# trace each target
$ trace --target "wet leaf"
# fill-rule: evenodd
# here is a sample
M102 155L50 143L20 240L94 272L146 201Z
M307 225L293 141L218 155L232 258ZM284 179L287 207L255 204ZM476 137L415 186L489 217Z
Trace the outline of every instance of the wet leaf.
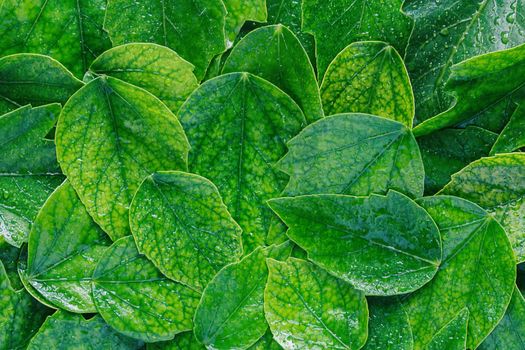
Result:
M468 321L468 309L465 308L451 321L440 330L432 339L427 348L430 350L440 350L444 349L455 350L465 350L466 348L467 327Z
M509 122L505 127L499 136L491 150L490 154L492 155L500 153L512 152L520 148L525 147L525 104L519 106L513 114Z
M266 0L222 0L227 11L227 14L225 20L225 28L226 38L228 41L228 47L232 46L243 25L247 21L266 22L267 18Z

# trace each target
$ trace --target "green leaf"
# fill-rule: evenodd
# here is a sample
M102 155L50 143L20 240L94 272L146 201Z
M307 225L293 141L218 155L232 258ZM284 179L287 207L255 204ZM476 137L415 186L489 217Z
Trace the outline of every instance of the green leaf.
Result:
M509 122L505 127L499 136L491 150L490 153L492 155L500 153L512 152L520 148L525 147L525 104L522 104L516 109L511 118Z
M264 336L258 340L255 344L249 347L248 350L279 350L283 349L274 339L270 329L268 329Z
M401 123L366 114L341 114L320 120L307 127L287 144L289 151L278 163L279 169L290 176L290 180L284 192L287 195L337 193L341 194L366 195L373 193L386 193L388 189L394 189L415 197L423 195L424 177L423 165L417 144L410 130Z
M398 300L393 300L385 298L379 298L369 297L367 299L369 311L368 338L363 350L414 350L412 333L407 314Z
M414 116L414 98L409 78L402 59L394 48L387 43L372 41L352 43L337 55L328 67L321 86L321 94L324 110L327 115L342 113L357 112L373 114L398 121L411 129Z
M199 294L180 284L172 281L163 276L150 261L138 253L132 237L125 237L118 240L105 252L95 268L92 285L95 304L98 311L104 319L112 328L125 335L148 342L153 342L172 339L175 334L192 328L192 318L199 299Z
M242 230L232 218L222 200L217 188L208 180L197 175L180 172L158 172L146 178L135 195L130 210L130 223L132 232L140 252L146 255L159 269L163 274L200 292L223 266L237 261L242 254L241 235Z
M525 41L525 8L521 1L509 0L498 1L494 0L444 0L430 4L425 0L406 0L403 7L404 11L415 20L415 26L407 48L406 59L407 67L413 82L416 100L416 116L419 123L445 110L450 106L452 99L443 88L451 73L453 65L475 56L512 47ZM487 82L491 87L491 93L500 88L502 81L515 79L520 75L516 72L509 75L497 73L498 83ZM491 101L472 94L473 100L476 101L472 107L479 107L479 111L485 108L481 105ZM473 85L467 84L469 91Z
M264 303L265 315L275 339L284 349L311 349L318 348L341 349L357 349L363 346L367 338L368 312L366 300L363 293L354 289L348 284L334 277L312 264L302 260L291 258L282 263L272 259L267 260L269 275L264 297Z
M525 300L518 288L514 288L513 296L506 312L503 318L494 330L484 341L479 348L481 350L497 350L501 349L510 350L521 350L525 348L525 343L522 335L525 334Z
M0 350L26 349L27 344L31 338L38 330L48 313L48 309L34 299L23 289L16 291L12 288L3 265L0 261Z
M463 308L456 317L441 329L432 339L427 348L429 350L440 350L444 349L451 350L466 350L466 345L468 318L469 313L467 308Z
M515 261L510 244L504 230L494 218L475 204L460 198L449 196L425 197L417 201L432 217L440 229L443 245L443 260L435 277L427 284L404 300L405 309L409 315L416 350L428 346L434 336L464 309L468 308L469 314L467 343L467 348L475 349L496 325L504 314L511 297L515 284L516 272Z
M279 259L285 259L290 255L291 247L288 243L280 247L258 248L239 262L227 266L220 271L207 286L195 314L194 323L194 331L197 339L209 349L245 349L252 345L264 335L268 327L264 316L263 301L264 289L267 281L268 271L265 260L267 256Z
M27 348L29 350L53 349L57 350L76 349L101 349L124 350L141 349L143 345L142 342L128 338L118 333L106 324L100 316L95 316L88 320L84 319L82 315L71 314L63 311L59 311L48 317L36 335L31 340Z
M185 59L195 65L195 74L199 80L203 78L207 68L213 57L225 51L226 47L225 32L224 34L226 10L221 0L184 0L167 2L163 0L138 0L131 2L127 0L110 0L108 6L104 25L114 45L120 45L125 43L142 42L155 43L166 46L172 49Z
M72 75L61 63L47 56L35 54L16 54L0 58L0 114L6 113L26 104L30 104L34 106L39 106L54 102L65 103L70 96L84 84Z
M265 204L267 200L280 194L286 183L288 177L275 169L274 165L286 152L285 142L298 133L306 123L302 112L292 99L270 83L249 73L230 73L206 82L195 91L181 108L179 115L192 147L189 158L189 167L192 172L202 175L216 184L233 217L243 229L243 244L246 253L253 251L256 247L264 243L273 214Z
M455 97L455 103L447 110L423 122L414 128L415 136L422 136L443 128L457 124L476 115L484 110L505 102L506 99L510 98L515 94L523 94L525 90L525 44L508 50L495 52L475 57L457 64L449 68L450 74L446 87ZM498 116L493 114L492 119Z
M206 348L195 339L193 332L190 331L177 334L174 339L166 342L162 342L154 343L147 344L147 350L205 350Z
M225 31L228 42L227 44L228 48L232 46L243 25L247 21L266 22L267 18L266 0L223 0L227 13L225 20Z
M432 134L417 139L420 149L425 169L425 194L434 194L444 187L450 180L452 175L470 163L483 157L488 155L492 146L499 135L474 126L470 126L464 129L444 129Z
M497 155L493 157L483 158L470 164L460 171L452 176L452 180L439 193L454 195L464 198L477 204L489 212L501 223L509 238L518 262L525 262L525 154L512 153Z
M303 0L302 9L302 30L315 36L318 76L322 78L328 66L340 51L353 42L367 40L377 40L387 42L396 48L399 52L404 53L411 29L411 20L400 11L402 0L355 0L350 2L341 0Z
M20 253L20 249L17 248L6 242L2 235L0 238L0 262L3 264L6 271L7 277L10 281L13 289L18 290L23 288L23 286L18 275L17 267Z
M75 93L64 107L58 123L56 133L57 153L60 165L92 217L109 235L113 240L129 234L128 209L135 191L146 176L157 170L186 170L187 154L189 147L183 130L177 119L162 102L146 91L112 77L99 77L91 82Z
M111 45L106 33L102 28L106 7L106 0L7 0L2 2L0 13L3 23L0 29L0 51L2 55L25 52L39 53L51 56L61 62L78 77L82 76L87 69L91 61Z
M296 101L303 111L308 122L312 122L324 116L315 73L306 53L295 35L287 28L279 24L256 29L248 34L234 47L224 65L223 73L246 71L262 77L280 88Z
M431 217L411 199L395 191L389 191L386 196L372 194L369 198L340 195L314 195L273 199L268 202L270 206L288 226L287 236L308 253L308 259L325 269L335 276L348 282L368 295L393 295L414 291L432 279L438 268L441 258L441 246L439 232Z
M91 295L91 278L96 264L106 249L111 243L108 237L92 220L71 185L67 181L58 187L46 202L40 211L32 227L29 238L27 267L23 272L23 278L38 294L42 298L53 305L72 312L83 313L96 312Z
M4 115L0 116L0 138L2 142L0 149L2 156L0 160L0 195L2 199L0 203L0 235L10 244L20 248L22 243L27 241L31 225L38 211L52 191L63 181L56 159L53 141L45 139L45 136L54 125L60 111L60 107L57 103L34 108L25 106Z

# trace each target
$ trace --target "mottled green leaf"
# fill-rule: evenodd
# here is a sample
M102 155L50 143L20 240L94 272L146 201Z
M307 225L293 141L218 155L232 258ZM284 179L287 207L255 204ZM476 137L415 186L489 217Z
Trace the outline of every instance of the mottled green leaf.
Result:
M404 53L411 29L411 20L400 11L403 0L355 0L351 1L337 0L303 0L302 9L302 29L306 32L313 34L315 38L317 58L318 76L322 78L328 66L340 51L353 42L367 40L377 40L387 42L396 48L399 52Z
M338 54L328 67L321 86L321 94L324 110L327 115L355 112L367 113L380 116L398 121L411 129L414 116L414 98L409 78L402 59L393 47L383 42L365 41L351 44Z
M285 246L280 247L258 248L239 262L225 267L213 278L206 288L195 314L194 324L194 331L197 339L209 349L245 349L252 345L265 334L268 327L264 316L263 299L264 289L267 281L268 271L265 260L267 256L277 259L286 259L290 254L291 246L285 242Z
M414 291L432 279L438 268L441 258L441 247L439 231L429 215L409 198L395 191L389 191L386 196L372 194L369 198L340 195L314 195L273 199L268 202L270 206L288 226L287 236L308 253L308 259L369 295L393 295Z
M232 46L244 23L247 21L266 22L267 18L266 0L223 0L227 13L225 20L225 30L228 48Z
M152 342L172 339L175 334L192 328L192 318L199 299L199 294L181 284L171 281L161 274L151 262L138 253L132 237L125 237L116 241L103 255L96 267L93 276L93 296L97 310L108 324L117 331L125 335L148 342Z
M56 133L57 153L60 165L92 217L113 239L129 235L128 210L133 195L145 177L158 170L186 170L187 154L189 146L181 126L177 119L162 102L146 91L112 77L99 77L80 89L68 102L64 107L58 123Z
M498 135L489 131L473 126L462 129L446 129L421 137L417 139L420 149L425 169L425 194L433 194L437 192L450 181L452 175L470 163L483 157L488 155L492 146L497 139Z
M467 308L463 308L457 316L440 330L438 332L432 339L427 347L428 350L441 350L445 349L450 350L466 350L466 345L468 318L469 313Z
M96 264L106 249L111 243L108 237L92 220L71 185L66 180L50 197L40 211L33 224L29 238L27 267L23 272L23 277L40 296L53 305L72 312L84 313L96 311L91 295L91 277Z
M62 63L78 77L82 77L92 60L105 50L112 46L102 26L106 7L106 0L5 0L0 7L0 18L2 18L2 25L0 29L0 55L25 52L30 52L48 55L56 59Z
M508 50L495 52L475 57L457 64L449 68L450 76L446 86L448 91L455 97L455 103L447 110L423 122L414 128L415 136L422 136L443 128L454 125L471 118L475 115L504 101L514 94L525 93L525 44L522 45ZM497 119L497 114L490 117Z
M177 334L174 339L169 341L163 342L153 343L147 344L147 350L205 350L206 348L196 340L193 332L190 331Z
M416 100L416 121L419 123L445 110L450 106L452 99L443 89L451 73L451 69L453 65L477 55L512 47L525 41L525 2L521 0L453 0L430 1L424 0L406 0L404 4L403 10L415 20L415 27L409 41L406 57L407 67L413 82ZM500 82L490 84L492 91L498 89L502 80L510 80L518 78L517 74L496 74ZM494 102L472 95L476 102L472 107L480 106L479 110L483 109L482 104Z
M26 104L31 104L33 107L55 102L64 104L70 96L83 85L81 81L76 78L61 64L57 61L47 56L35 54L16 54L0 58L0 114L6 113Z
M48 317L36 335L31 340L27 348L29 350L39 350L43 349L64 350L72 349L93 350L107 349L118 350L124 350L141 349L143 345L142 342L126 337L118 333L106 324L100 316L95 316L88 320L82 316L69 313L63 311L59 311Z
M284 193L288 195L334 193L358 195L367 195L371 193L385 193L389 189L394 189L415 197L423 195L424 177L423 165L417 144L410 130L401 123L366 114L341 114L320 120L307 127L287 144L289 151L278 163L279 169L291 176Z
M146 42L155 43L166 46L174 50L185 59L195 65L195 74L199 80L203 78L207 68L213 57L223 52L226 48L226 40L224 31L226 11L222 0L183 0L167 2L163 0L137 0L130 2L126 0L111 0L108 4L104 26L108 32L114 45L136 42Z
M286 152L285 142L298 133L306 123L301 110L293 100L273 85L264 80L249 73L231 73L206 82L195 91L181 108L179 115L192 147L189 158L189 170L211 180L218 188L233 217L243 229L243 243L246 254L265 242L266 235L273 215L266 205L265 201L280 194L288 178L273 166Z
M180 172L158 172L146 178L135 195L130 210L130 223L132 232L140 252L144 254L168 277L191 287L196 290L202 290L219 270L226 265L237 261L242 254L241 229L232 218L222 200L217 188L209 180L197 175Z
M525 301L521 293L518 288L515 287L511 301L503 318L494 330L484 341L479 348L481 350L498 350L502 349L509 350L523 350L525 347L525 340L523 337L525 333Z
M525 262L525 154L511 153L497 155L493 157L483 158L470 164L460 171L452 176L452 180L439 193L459 196L477 204L495 216L504 228L512 244L518 262Z
M267 260L269 275L264 297L264 305L265 315L275 339L284 349L358 349L363 346L367 338L368 311L366 300L363 293L354 289L347 283L330 275L325 271L306 261L291 258L286 262L279 262L272 259Z
M405 309L408 313L414 338L415 349L427 347L437 333L451 321L466 307L469 312L467 347L473 349L489 334L503 316L512 295L516 276L515 261L510 244L504 230L494 218L476 205L463 199L449 196L424 197L418 201L430 214L440 229L443 245L443 260L435 277L426 285L412 294L404 301Z
M223 73L247 71L266 79L280 88L296 101L303 111L308 122L312 122L324 116L315 73L306 53L295 35L287 28L279 24L257 29L246 35L233 49L224 65Z
M511 117L510 121L503 130L499 136L491 150L491 155L502 153L511 152L523 147L525 147L525 104L521 104L515 111Z

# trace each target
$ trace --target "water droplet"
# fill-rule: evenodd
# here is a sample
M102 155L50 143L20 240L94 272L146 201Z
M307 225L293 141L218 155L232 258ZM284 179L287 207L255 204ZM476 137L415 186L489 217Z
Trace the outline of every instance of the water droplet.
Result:
M443 28L440 32L441 35L445 36L449 35L449 29L447 28Z
M501 34L501 42L506 45L507 44L509 43L509 32L507 31L503 31Z
M511 24L515 22L515 17L516 19L515 13L509 13L506 17L506 21Z

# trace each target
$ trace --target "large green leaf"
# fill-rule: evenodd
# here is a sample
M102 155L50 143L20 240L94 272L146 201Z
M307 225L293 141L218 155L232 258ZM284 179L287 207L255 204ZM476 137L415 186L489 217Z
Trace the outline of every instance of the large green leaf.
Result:
M468 317L469 313L467 308L463 308L457 316L434 335L427 348L429 350L441 350L445 349L450 350L466 350L466 345L467 333Z
M438 268L441 258L441 246L439 232L431 217L411 199L395 191L389 191L386 196L372 194L369 198L340 195L314 195L273 199L269 201L269 205L289 227L287 234L291 239L308 253L308 259L369 295L393 295L414 291L432 279Z
M327 115L342 113L357 112L372 114L399 121L411 129L414 116L414 98L409 78L402 59L393 47L383 42L370 41L352 43L338 54L328 67L321 86L321 94L324 110Z
M411 29L411 20L400 11L403 0L356 0L352 1L336 0L303 0L302 7L302 28L305 32L312 33L315 37L317 60L318 76L322 78L328 66L340 51L353 42L365 40L378 40L386 42L395 47L399 52L404 53Z
M334 193L358 195L367 195L371 193L385 193L389 189L394 189L415 197L423 195L424 177L423 165L417 144L410 130L403 124L383 118L364 114L342 114L325 118L310 125L288 143L289 152L278 163L279 169L291 176L284 193L288 195Z
M61 64L57 61L47 56L36 54L16 54L0 58L0 115L8 112L26 104L31 104L33 107L55 102L64 104L70 96L83 85L81 81L76 78Z
M71 185L66 180L50 197L40 211L33 224L29 238L27 267L23 271L23 278L38 294L37 296L57 307L74 312L83 313L96 312L91 295L91 277L96 264L106 249L111 243L108 237L92 220Z
M173 340L168 341L164 342L160 342L147 344L147 350L205 350L206 348L196 340L192 331L177 334Z
M145 177L158 170L186 170L187 154L189 146L181 126L177 119L162 102L146 91L112 77L100 77L93 80L73 95L63 109L56 129L57 155L62 168L92 217L113 239L129 235L128 210L133 195Z
M518 262L525 262L525 154L515 153L509 153L487 158L483 158L470 164L460 171L452 176L452 180L439 193L454 195L467 199L477 204L495 216L504 228L512 244Z
M192 318L199 299L199 294L185 286L170 280L161 274L151 262L138 253L132 237L125 237L118 240L105 252L95 268L92 285L95 304L98 311L104 319L112 328L125 335L148 342L152 342L172 339L176 333L192 329Z
M416 350L428 346L434 336L465 308L469 311L467 347L473 349L489 334L503 316L508 305L515 285L516 271L512 248L504 230L494 218L475 204L460 198L449 196L424 197L418 201L430 214L440 229L443 245L443 260L436 275L427 285L410 295L404 302L411 324Z
M314 265L303 260L291 258L284 262L268 259L269 276L264 295L264 305L265 315L275 339L284 349L360 349L366 341L367 337L368 314L367 303L363 293L354 289L347 283L330 275Z
M92 60L112 45L102 27L106 8L106 0L5 0L0 7L0 16L2 23L0 30L0 55L25 52L30 52L48 55L56 59L62 63L78 77L82 76L87 69Z
M32 223L38 211L52 191L63 181L57 162L53 141L45 139L46 134L52 129L60 112L60 107L57 103L34 108L25 106L4 115L0 116L0 138L3 142L0 146L0 191L2 198L0 205L0 234L8 243L18 247L27 240Z
M245 349L252 345L265 334L268 327L265 319L263 305L263 296L268 274L265 258L270 257L277 259L286 259L291 251L291 246L288 242L281 246L264 248L260 247L245 257L239 262L225 267L213 278L206 288L195 314L194 324L194 331L197 339L209 349Z
M456 100L453 106L449 109L419 124L414 130L416 136L426 135L440 129L457 124L472 117L485 110L501 104L505 105L507 99L516 94L525 95L525 44L508 50L495 52L475 57L457 64L449 68L450 76L446 86L448 91L452 92ZM490 118L497 119L499 114L494 114ZM495 110L501 110L501 106Z
M166 47L149 43L132 43L115 47L105 52L96 58L89 68L92 75L108 75L145 89L157 97L169 107L172 112L176 113L185 100L198 86L198 82L193 72L194 66L180 57L177 53Z
M223 0L224 6L226 7L227 13L225 20L225 30L228 48L232 46L244 23L247 21L266 22L267 18L266 0Z
M265 243L266 235L273 215L266 205L265 201L280 194L288 178L273 166L286 152L285 142L298 133L306 123L301 110L293 100L273 85L264 80L249 73L231 73L206 82L195 91L181 108L179 115L192 147L189 159L190 170L207 178L216 184L233 217L243 229L243 241L245 252L253 251L256 247Z
M95 316L88 320L82 316L69 313L63 311L59 311L48 317L36 335L31 340L27 348L29 350L39 350L43 349L64 350L72 349L95 350L101 349L126 350L141 349L143 345L142 342L126 337L118 333L106 324L100 316Z
M525 347L525 340L522 338L525 333L525 300L519 289L515 287L511 301L505 315L493 332L486 338L479 348L481 350L498 350L502 349L509 350L523 350Z
M510 120L501 133L495 143L491 150L491 155L502 153L511 152L523 147L525 147L525 103L519 106L512 115Z
M492 132L473 126L470 126L464 129L444 129L432 134L421 137L417 139L420 149L425 169L425 194L433 194L437 192L450 181L452 175L470 163L483 157L488 155L492 146L497 139L498 135Z
M217 188L208 180L197 175L180 172L158 172L146 178L135 195L130 210L130 223L132 232L140 252L144 254L168 277L191 287L196 290L202 290L219 270L226 265L237 261L242 254L241 229L232 218L222 200Z
M113 44L118 45L135 42L147 42L160 44L171 48L184 58L195 65L195 74L199 80L203 78L207 68L213 57L223 52L226 48L226 40L224 31L226 11L222 0L183 0L167 2L163 0L137 0L130 2L126 0L111 0L108 4L104 26L108 31Z
M525 3L521 0L445 0L429 2L425 0L406 0L404 4L403 10L415 20L415 27L409 41L406 57L407 67L413 81L416 99L416 112L417 122L421 122L445 110L450 106L452 99L443 89L451 73L451 66L474 56L515 46L525 41ZM499 80L496 84L486 81L495 89L499 89L500 80L513 80L519 77L515 74L497 74ZM477 107L490 101L472 95L476 102L472 107Z
M246 35L233 49L224 65L223 73L247 71L266 79L280 88L296 101L303 111L308 122L312 122L324 116L315 73L306 53L295 35L287 28L279 24L257 29Z

